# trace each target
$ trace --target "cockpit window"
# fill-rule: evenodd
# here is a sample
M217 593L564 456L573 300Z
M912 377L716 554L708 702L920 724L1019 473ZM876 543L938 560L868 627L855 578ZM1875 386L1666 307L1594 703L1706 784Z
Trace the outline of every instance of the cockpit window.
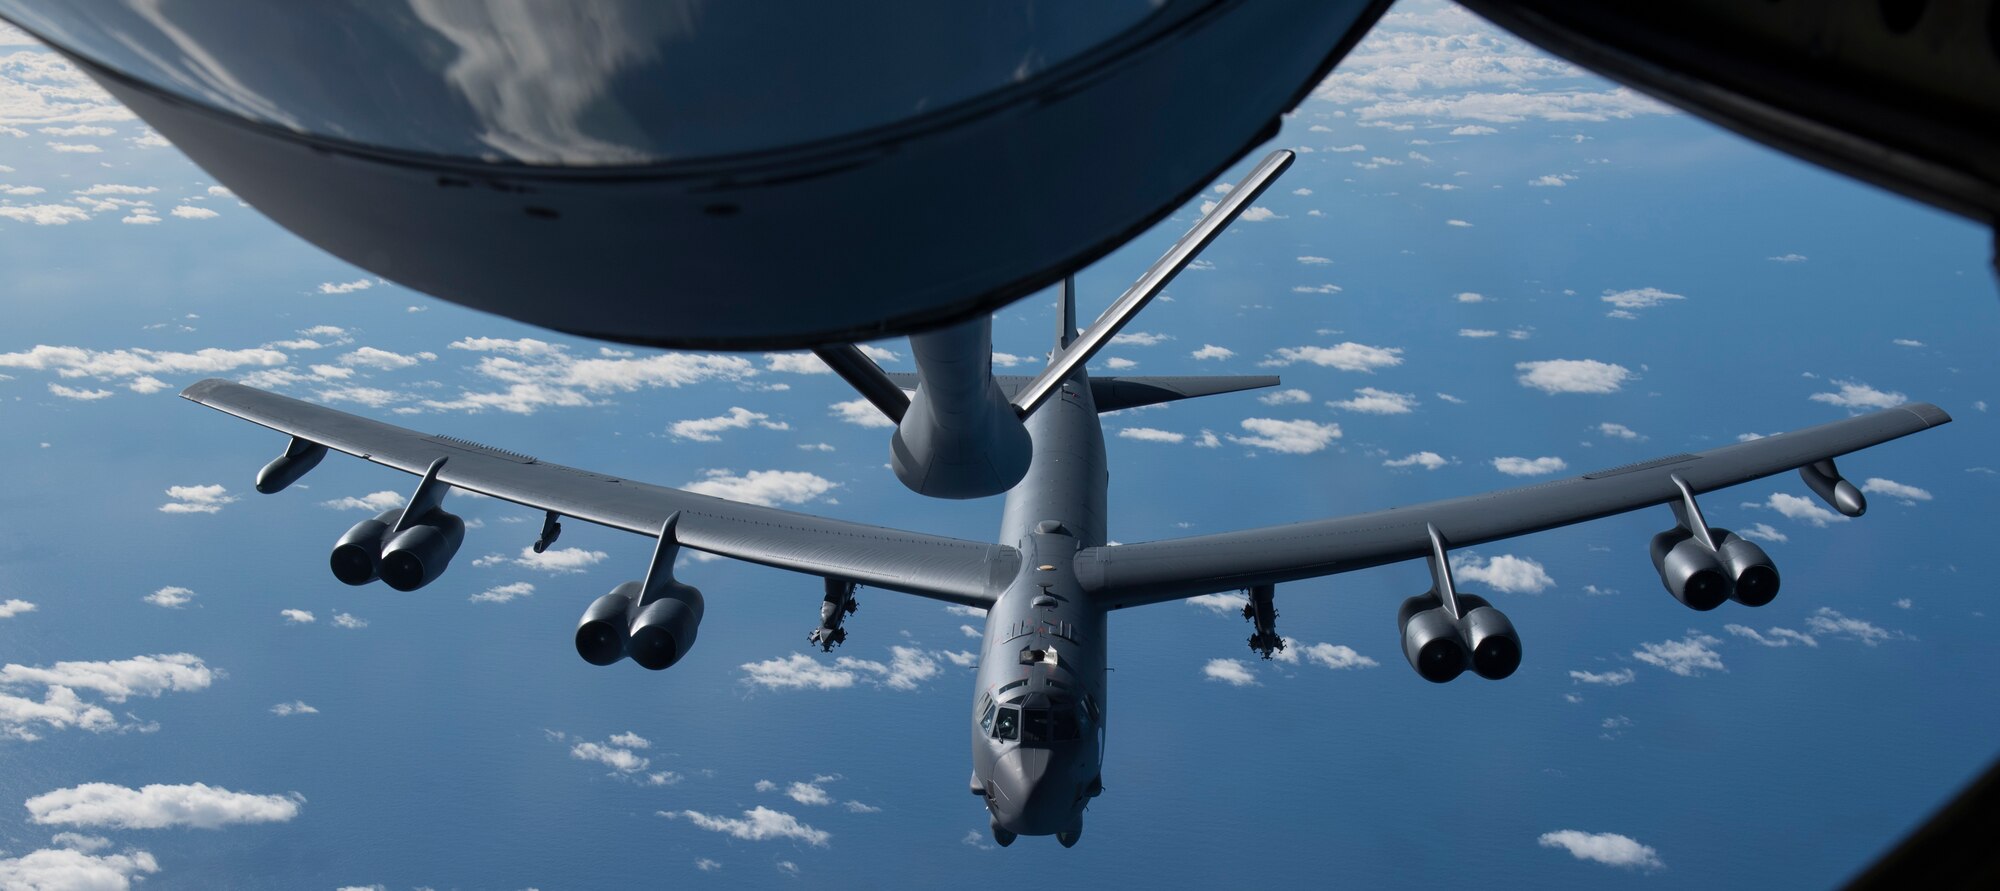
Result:
M1021 738L1024 743L1045 743L1052 740L1050 713L1047 709L1023 709Z
M980 725L983 732L990 732L993 726L995 720L997 708L997 704L989 704L986 708L983 714Z
M1000 708L995 726L994 733L996 738L1004 740L1014 740L1018 737L1019 717L1019 710L1012 708Z
M1067 741L1079 739L1079 725L1077 713L1073 706L1055 709L1053 714L1054 724L1054 738L1059 741Z

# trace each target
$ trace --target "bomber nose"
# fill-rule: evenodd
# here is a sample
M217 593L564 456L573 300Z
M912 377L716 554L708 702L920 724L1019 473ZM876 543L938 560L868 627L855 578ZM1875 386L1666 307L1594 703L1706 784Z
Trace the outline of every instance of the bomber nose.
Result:
M1020 835L1048 835L1062 830L1073 822L1072 806L1076 801L1075 791L1054 766L1054 752L1047 748L1015 747L1002 755L997 761L991 782L994 794L992 806L996 820L1002 827Z

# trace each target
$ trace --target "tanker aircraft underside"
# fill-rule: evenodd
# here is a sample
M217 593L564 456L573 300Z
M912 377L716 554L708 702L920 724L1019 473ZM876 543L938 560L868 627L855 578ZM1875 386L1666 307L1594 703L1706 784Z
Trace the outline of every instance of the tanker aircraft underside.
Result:
M857 586L868 585L988 611L968 721L972 750L971 793L984 799L995 840L1005 846L1021 835L1055 835L1065 847L1079 840L1084 809L1104 789L1102 762L1107 717L1106 624L1112 610L1220 592L1245 591L1252 649L1267 658L1285 645L1276 628L1275 585L1409 560L1427 560L1433 586L1400 604L1401 649L1420 677L1444 684L1468 670L1495 681L1513 674L1523 656L1518 632L1498 607L1454 585L1448 551L1663 504L1671 507L1675 525L1651 540L1652 560L1668 593L1693 610L1765 605L1779 592L1778 570L1758 545L1704 520L1697 496L1794 469L1817 497L1845 516L1861 516L1866 500L1833 464L1837 457L1951 421L1943 410L1920 402L1697 453L1677 454L1554 482L1361 514L1188 538L1112 546L1107 535L1107 470L1100 412L1277 384L1276 377L1091 377L1085 363L1289 163L1289 152L1267 158L1089 328L1076 329L1072 288L1065 286L1050 364L1034 378L993 376L989 318L911 337L915 376L887 375L851 345L816 352L897 423L890 462L900 480L918 492L950 498L1007 492L998 543L979 543L751 505L584 471L446 436L429 435L214 378L187 387L183 397L289 435L288 447L257 475L257 491L274 494L297 481L332 449L422 477L406 506L358 523L337 541L329 562L336 577L355 586L376 580L407 592L434 582L458 551L466 527L442 505L453 486L546 512L537 551L555 541L564 516L658 538L645 578L619 585L585 609L574 635L580 657L603 666L628 658L651 670L669 668L692 647L706 608L702 592L673 578L681 547L821 577L825 593L810 639L826 652L843 641Z

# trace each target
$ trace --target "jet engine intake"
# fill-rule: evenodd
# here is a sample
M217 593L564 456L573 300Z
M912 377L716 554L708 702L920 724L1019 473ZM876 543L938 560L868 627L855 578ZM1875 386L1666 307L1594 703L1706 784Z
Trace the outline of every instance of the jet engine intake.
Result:
M399 508L383 512L374 518L361 521L338 539L330 555L331 570L337 579L348 585L357 586L368 584L378 577L383 543L403 511Z
M659 598L641 608L631 627L627 650L636 663L650 670L662 670L675 664L693 646L705 609L704 597L698 589L669 579Z
M1710 532L1718 544L1717 557L1733 581L1730 598L1746 606L1759 607L1770 603L1778 593L1780 578L1773 562L1761 547L1726 529L1715 529Z
M598 666L611 665L627 656L630 624L642 589L641 582L629 581L619 585L611 592L599 598L588 607L580 619L575 635L575 642L578 653L585 661Z
M1470 647L1471 668L1481 677L1490 680L1499 680L1510 676L1521 664L1522 650L1518 633L1506 615L1477 595L1458 593L1457 600L1462 613L1457 623L1462 638Z
M434 508L388 542L381 555L379 573L384 582L398 591L414 591L430 583L442 574L462 543L464 536L464 522L457 516L441 509Z
M1687 529L1678 527L1654 536L1650 549L1653 562L1667 591L1679 602L1698 611L1714 610L1732 595L1732 577L1715 552L1710 550Z
M1406 658L1419 675L1430 682L1443 684L1454 679L1468 667L1469 656L1458 625L1435 593L1429 592L1405 600L1398 612Z

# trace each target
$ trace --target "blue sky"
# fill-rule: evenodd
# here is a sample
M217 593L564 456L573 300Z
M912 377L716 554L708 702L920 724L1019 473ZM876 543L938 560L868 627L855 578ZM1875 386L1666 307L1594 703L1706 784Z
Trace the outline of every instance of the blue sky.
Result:
M376 281L269 224L42 48L0 33L0 512L0 885L73 887L86 876L163 887L566 888L622 884L935 886L1005 871L1044 886L1334 880L1362 887L1467 882L1496 887L1829 886L1864 864L1994 757L1999 724L1982 558L2000 487L1991 414L1999 316L1984 229L1799 163L1550 60L1449 6L1403 5L1290 120L1275 144L1301 152L1293 168L1097 361L1099 373L1281 373L1283 389L1110 415L1112 537L1127 543L1287 522L1506 487L1837 419L1905 399L1937 402L1958 422L1842 462L1874 490L1867 518L1832 520L1789 475L1707 496L1710 521L1762 537L1785 577L1775 604L1693 614L1661 592L1644 548L1672 520L1661 508L1464 553L1460 581L1504 607L1524 635L1525 664L1506 682L1423 683L1398 654L1394 608L1429 582L1414 563L1280 587L1277 600L1296 662L1256 662L1226 601L1151 606L1114 617L1107 781L1075 850L1039 838L993 850L979 801L965 793L973 618L918 599L864 590L847 646L826 657L806 646L821 594L817 580L725 561L691 562L680 575L710 598L699 645L667 673L583 664L567 639L589 600L643 571L650 541L572 523L552 556L524 554L539 515L490 500L453 501L474 528L449 574L418 593L340 586L325 569L326 550L345 528L412 489L413 479L338 457L280 496L255 496L249 481L284 439L174 398L182 386L213 374L582 467L847 518L989 540L1000 501L937 502L906 492L886 469L887 438L837 379L792 356L662 354L552 335ZM1194 219L1195 206L1078 276L1087 315L1097 312ZM996 317L997 360L1027 371L1047 347L1052 298L1044 293ZM909 370L905 346L884 341L886 367Z

